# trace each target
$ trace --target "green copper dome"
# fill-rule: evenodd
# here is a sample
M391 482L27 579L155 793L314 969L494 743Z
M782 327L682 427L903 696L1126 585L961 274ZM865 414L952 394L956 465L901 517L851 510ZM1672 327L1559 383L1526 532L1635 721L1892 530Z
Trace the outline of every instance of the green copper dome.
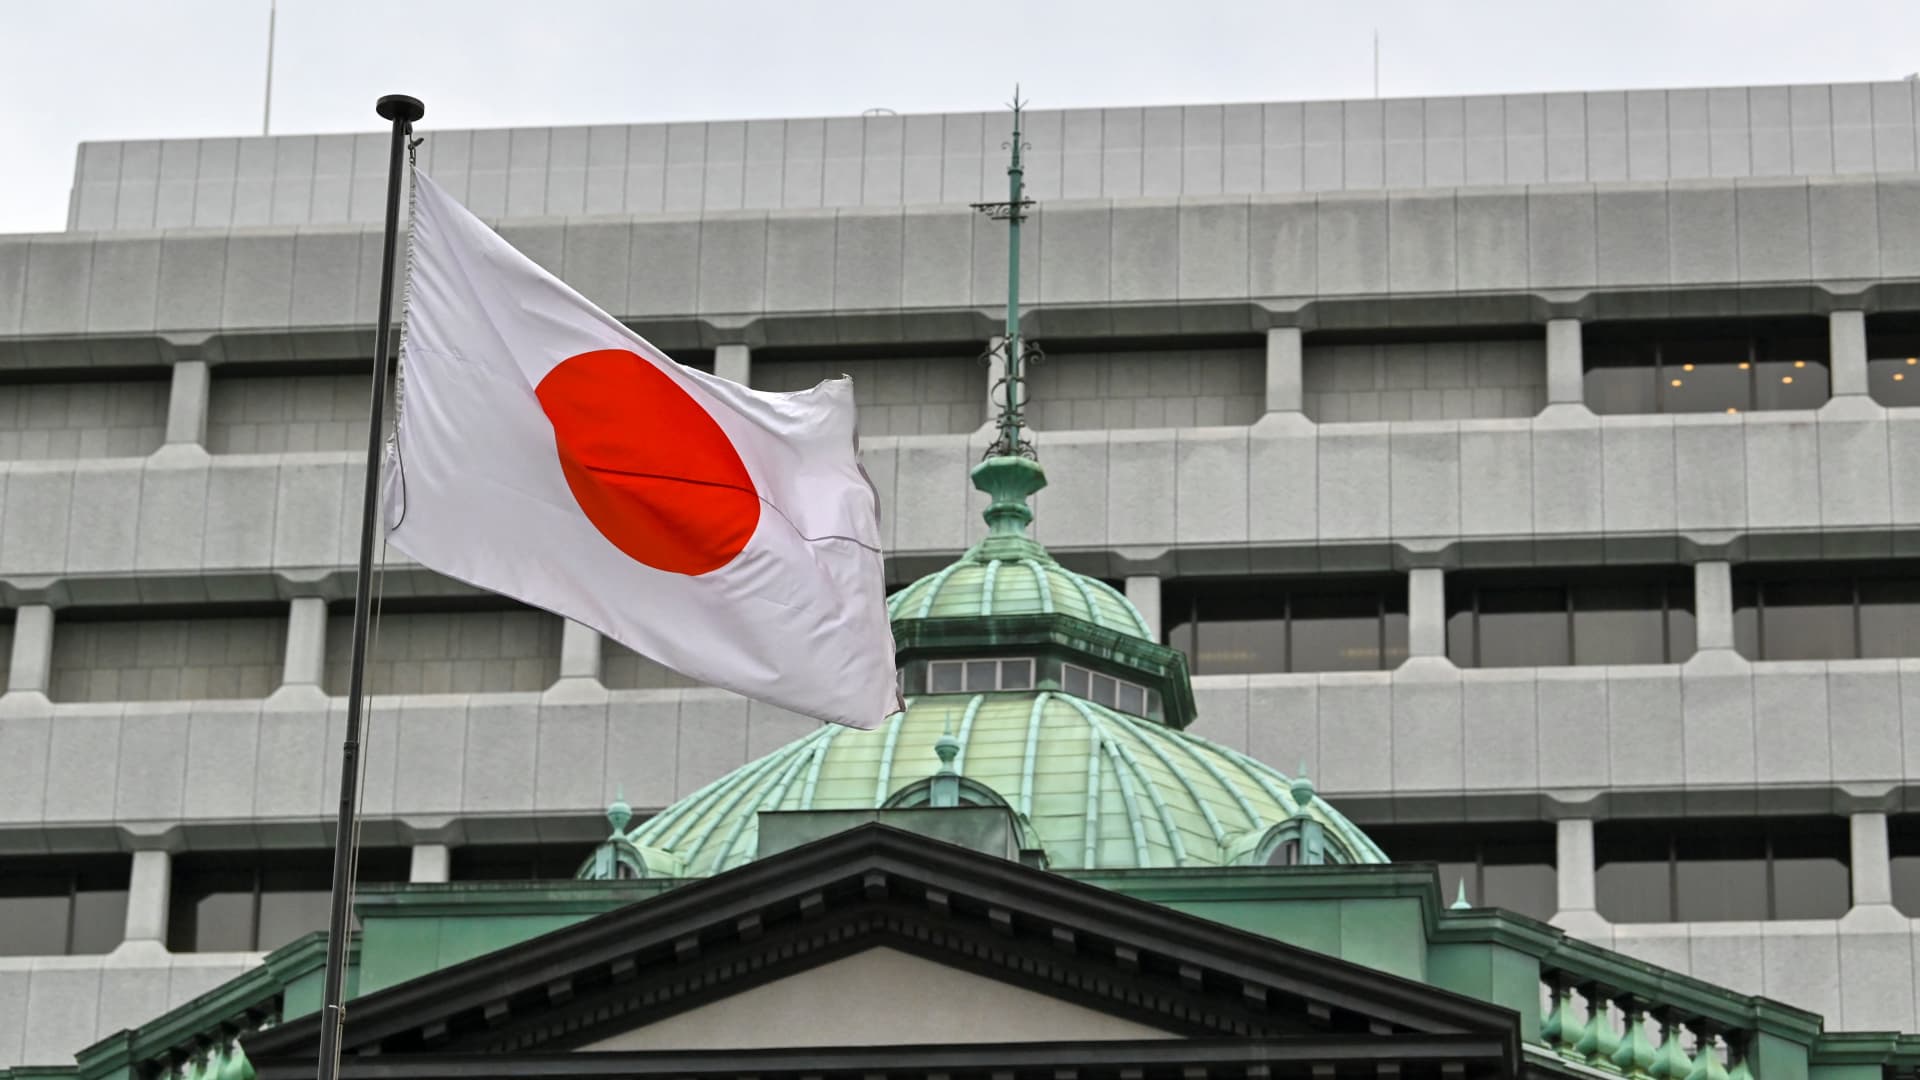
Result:
M1025 530L1033 515L1026 499L1046 483L1037 461L1002 452L975 466L974 484L989 495L989 535L950 566L911 585L888 601L906 708L872 731L826 726L730 773L629 831L624 803L611 808L614 835L581 870L583 876L713 875L757 857L761 813L895 809L909 806L1004 805L1016 815L1024 849L1056 869L1217 867L1302 862L1386 862L1378 846L1314 793L1312 784L1184 731L1196 709L1183 654L1160 643L1137 609L1109 586L1063 569Z
M1316 824L1328 861L1376 863L1388 860L1365 835L1311 790L1258 761L1198 737L1055 691L917 696L887 724L868 732L829 725L728 774L632 831L635 846L674 852L691 876L709 876L751 861L758 848L758 815L765 811L876 809L937 770L936 741L950 731L960 745L953 768L975 785L986 785L1020 815L1053 869L1208 867L1267 862L1293 826Z

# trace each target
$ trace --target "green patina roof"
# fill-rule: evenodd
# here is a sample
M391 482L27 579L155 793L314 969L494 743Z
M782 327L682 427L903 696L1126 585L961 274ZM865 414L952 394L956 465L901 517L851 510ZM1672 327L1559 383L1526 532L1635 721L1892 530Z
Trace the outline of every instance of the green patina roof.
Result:
M1055 869L1214 867L1260 862L1275 841L1276 827L1301 819L1317 822L1329 859L1376 864L1387 859L1359 829L1313 794L1311 784L1181 730L1192 716L1191 692L1182 657L1160 643L1137 609L1110 586L1064 569L1025 530L1033 515L1026 499L1046 483L1037 461L999 455L974 468L975 485L990 495L989 535L950 566L907 587L888 602L902 664L927 656L1031 654L1060 656L1152 686L1167 704L1163 720L1130 715L1063 692L1054 681L1029 690L919 696L875 731L826 726L721 778L623 835L632 848L698 877L720 873L756 858L763 811L880 810L894 794L934 774L936 743L948 732L959 742L953 770L1006 800ZM616 854L609 848L582 876L601 876Z
M827 726L721 778L632 831L634 844L673 851L691 876L712 875L752 860L757 850L759 812L880 808L895 792L928 776L936 767L935 742L950 729L961 744L954 766L962 775L997 792L1028 822L1055 869L1230 866L1251 852L1272 827L1301 815L1292 780L1267 765L1198 737L1053 691L919 696L889 722L871 732ZM1323 825L1333 849L1352 862L1386 862L1385 856L1360 830L1303 786L1307 816Z

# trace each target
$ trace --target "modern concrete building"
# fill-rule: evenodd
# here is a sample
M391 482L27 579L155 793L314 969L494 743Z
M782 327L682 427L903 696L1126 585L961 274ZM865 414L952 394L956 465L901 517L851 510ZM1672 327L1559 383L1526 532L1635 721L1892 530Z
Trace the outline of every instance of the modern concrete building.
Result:
M1068 567L1112 584L1192 667L1196 733L1285 770L1305 761L1320 790L1396 860L1435 860L1473 896L1671 970L1822 1013L1835 1029L1914 1029L1920 1018L1912 913L1920 916L1920 817L1906 814L1920 740L1920 84L1907 83L1039 112L1030 121L1024 332L1048 353L1030 380L1036 441L1052 482L1035 500L1034 534ZM384 136L315 136L82 146L67 233L0 238L0 580L12 619L0 728L0 1064L48 1065L230 980L322 921L336 758L378 255ZM886 504L890 576L905 587L986 535L967 473L987 444L985 351L1005 288L1004 228L967 207L1002 192L1003 119L992 113L422 134L421 165L522 249L682 360L770 389L850 370L863 403L864 456ZM391 559L377 647L362 879L426 882L572 875L618 794L643 817L811 731L807 722L679 681L574 625L477 595Z

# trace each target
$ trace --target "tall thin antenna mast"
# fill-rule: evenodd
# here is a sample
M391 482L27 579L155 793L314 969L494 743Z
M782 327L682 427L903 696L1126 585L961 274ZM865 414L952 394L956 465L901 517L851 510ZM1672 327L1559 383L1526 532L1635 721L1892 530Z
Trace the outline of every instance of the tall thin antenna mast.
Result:
M270 0L270 12L262 129L262 136L270 135L270 128L273 82L273 72L277 17L277 0Z
M1373 95L1377 100L1380 96L1380 45L1379 32L1376 27L1373 31Z
M1010 456L1033 457L1032 445L1024 436L1024 408L1023 365L1038 358L1038 349L1022 340L1020 329L1019 283L1021 227L1033 202L1025 197L1023 175L1021 122L1024 105L1016 84L1012 106L1012 136L1005 146L1011 151L1007 170L1009 194L1007 202L975 203L972 207L994 220L1008 222L1008 290L1004 336L1001 344L988 352L990 360L997 353L1005 372L991 391L1001 408L996 422L999 435L987 451L987 457Z

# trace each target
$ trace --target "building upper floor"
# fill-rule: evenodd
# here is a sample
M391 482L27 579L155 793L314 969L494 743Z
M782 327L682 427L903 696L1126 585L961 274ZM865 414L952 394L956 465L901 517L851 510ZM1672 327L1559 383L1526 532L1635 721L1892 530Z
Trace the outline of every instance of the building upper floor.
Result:
M1920 82L1891 82L1030 111L1023 132L1030 195L1039 200L1177 197L1734 178L1864 176L1914 171ZM1008 117L1002 112L900 115L863 116L425 132L421 164L483 217L518 218L963 204L1002 197ZM87 143L79 150L68 228L84 231L379 222L386 158L385 136L344 134Z

